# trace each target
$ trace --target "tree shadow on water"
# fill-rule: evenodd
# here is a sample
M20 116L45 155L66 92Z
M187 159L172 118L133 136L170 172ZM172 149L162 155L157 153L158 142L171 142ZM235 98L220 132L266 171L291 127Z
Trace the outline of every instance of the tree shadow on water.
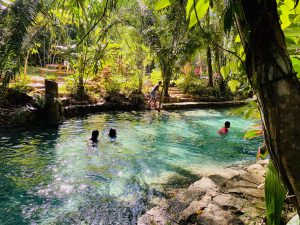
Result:
M190 171L179 166L169 164L167 165L170 169L170 170L175 172L176 173L167 178L167 181L161 185L163 188L169 190L169 189L178 188L183 188L187 187L192 183L200 179L201 177L201 176L194 174Z

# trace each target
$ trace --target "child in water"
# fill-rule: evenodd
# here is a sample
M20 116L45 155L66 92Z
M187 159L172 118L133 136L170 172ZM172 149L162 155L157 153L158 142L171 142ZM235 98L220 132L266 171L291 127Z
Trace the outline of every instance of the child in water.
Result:
M229 131L228 128L230 128L230 122L228 121L226 121L224 125L225 126L221 128L218 132L218 134L222 136L226 136L227 135Z
M110 139L116 139L117 135L116 129L112 128L110 128L109 133L108 135Z
M93 130L92 132L92 136L91 136L90 140L94 143L98 142L99 131L97 130Z

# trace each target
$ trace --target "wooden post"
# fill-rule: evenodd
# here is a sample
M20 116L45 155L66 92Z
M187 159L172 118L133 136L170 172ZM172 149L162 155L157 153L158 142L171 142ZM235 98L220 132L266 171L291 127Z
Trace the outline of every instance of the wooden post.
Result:
M45 79L45 106L44 110L45 114L45 121L50 124L56 125L59 124L60 121L62 116L62 107L59 101L58 100L58 84L54 81L49 80Z

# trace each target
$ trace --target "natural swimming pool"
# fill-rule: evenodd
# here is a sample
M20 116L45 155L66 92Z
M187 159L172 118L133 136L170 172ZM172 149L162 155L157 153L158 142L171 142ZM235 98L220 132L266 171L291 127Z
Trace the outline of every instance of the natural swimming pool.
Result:
M159 114L155 112L106 113L68 120L56 129L35 128L31 130L1 132L0 143L0 224L135 224L137 215L141 213L146 206L148 197L159 194L158 190L180 186L197 179L197 170L223 166L254 159L260 141L247 141L243 139L244 130L255 122L231 115L224 110L189 110L185 111L166 112ZM88 140L93 129L100 129L100 141L96 147L92 147ZM231 122L230 134L224 138L220 137L217 132L227 119ZM118 134L117 142L112 143L108 140L107 133L110 127L116 127Z

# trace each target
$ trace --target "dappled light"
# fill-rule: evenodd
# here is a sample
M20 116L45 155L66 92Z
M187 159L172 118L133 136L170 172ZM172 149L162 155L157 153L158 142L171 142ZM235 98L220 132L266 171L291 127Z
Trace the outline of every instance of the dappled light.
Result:
M135 224L144 225L187 224L228 225L236 224L255 225L279 225L297 222L296 214L300 212L300 137L298 132L300 117L300 0L132 0L0 0L0 196L0 224Z

